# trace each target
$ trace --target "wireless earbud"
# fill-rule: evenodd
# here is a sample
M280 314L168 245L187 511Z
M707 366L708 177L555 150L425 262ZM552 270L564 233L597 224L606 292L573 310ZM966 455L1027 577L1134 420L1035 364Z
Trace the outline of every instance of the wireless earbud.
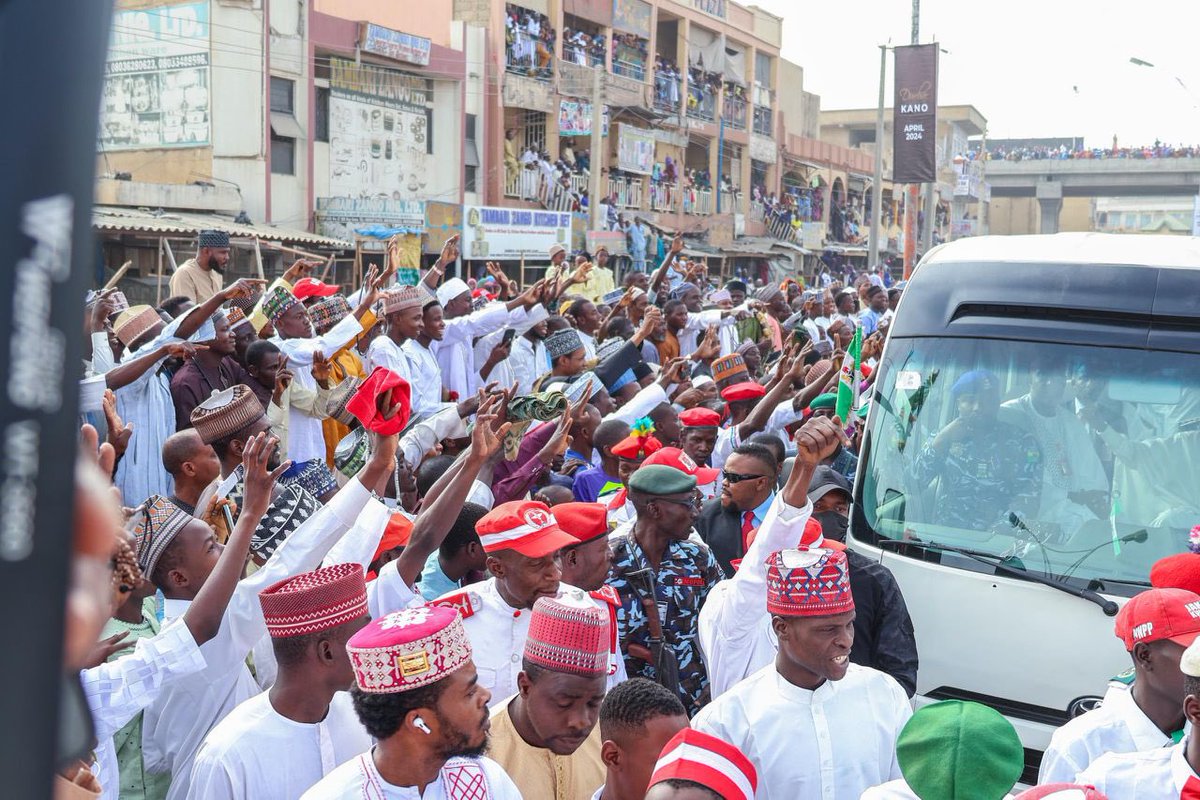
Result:
M431 735L431 730L421 717L416 717L413 723L414 727L420 730L427 735Z

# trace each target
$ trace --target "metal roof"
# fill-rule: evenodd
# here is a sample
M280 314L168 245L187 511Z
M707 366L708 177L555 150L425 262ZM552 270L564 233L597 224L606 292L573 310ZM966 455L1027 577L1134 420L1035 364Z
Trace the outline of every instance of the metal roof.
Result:
M267 225L247 225L236 223L230 217L201 213L152 211L148 209L113 206L94 206L93 211L93 230L120 233L143 233L157 235L173 235L194 236L202 229L215 229L227 231L232 237L255 238L268 241L300 243L329 249L353 250L354 244L304 231Z
M945 262L1001 262L1022 263L1134 265L1179 268L1200 268L1200 237L1131 235L1096 233L1060 233L1051 235L992 236L964 238L936 247L922 260L922 264Z

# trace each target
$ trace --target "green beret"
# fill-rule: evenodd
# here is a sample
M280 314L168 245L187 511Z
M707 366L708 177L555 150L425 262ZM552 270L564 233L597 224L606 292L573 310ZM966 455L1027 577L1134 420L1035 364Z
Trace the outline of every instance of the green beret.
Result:
M697 478L673 467L657 464L651 464L642 466L633 473L628 482L629 489L647 494L658 495L665 495L691 492L697 485Z
M898 765L911 790L923 800L975 800L979 798L1000 798L1010 792L1024 769L1024 753L1021 742L1013 726L998 711L978 703L953 700L926 705L914 713L899 735L896 747Z
M824 393L813 399L808 406L809 410L826 409L831 409L836 408L837 396L835 393Z

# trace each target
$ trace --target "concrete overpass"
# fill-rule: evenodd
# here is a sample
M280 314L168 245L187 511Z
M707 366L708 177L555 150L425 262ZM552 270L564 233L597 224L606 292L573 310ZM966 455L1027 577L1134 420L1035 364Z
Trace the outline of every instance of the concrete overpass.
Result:
M1160 159L1098 159L1005 161L999 160L987 161L986 181L991 184L993 197L1036 197L1039 204L1042 233L1056 233L1063 197L1119 197L1136 196L1195 195L1200 191L1200 158L1164 158Z

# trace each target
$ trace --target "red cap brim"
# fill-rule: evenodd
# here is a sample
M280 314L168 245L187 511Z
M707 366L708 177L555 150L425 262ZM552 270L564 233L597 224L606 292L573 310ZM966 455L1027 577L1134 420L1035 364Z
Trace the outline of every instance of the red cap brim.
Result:
M695 475L698 485L705 485L713 482L720 473L719 469L701 466L697 468Z
M1176 636L1167 637L1171 641L1176 643L1186 648L1192 645L1200 635L1200 631L1196 631L1194 632L1181 634Z
M528 558L542 558L566 547L580 544L579 540L559 528L556 524L540 530L537 534L522 538L507 547Z

